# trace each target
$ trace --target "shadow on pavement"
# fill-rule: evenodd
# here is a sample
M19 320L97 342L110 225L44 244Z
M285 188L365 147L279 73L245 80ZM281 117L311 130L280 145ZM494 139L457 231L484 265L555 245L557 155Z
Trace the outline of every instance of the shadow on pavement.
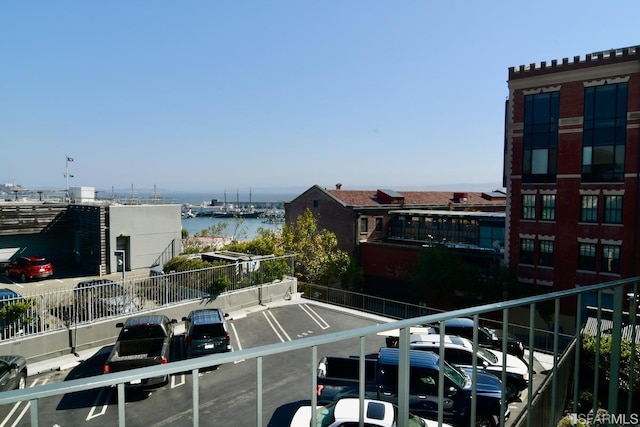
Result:
M303 400L295 402L289 403L281 406L276 409L273 414L266 427L278 427L287 426L291 425L292 420L295 413L300 407L304 406L308 406L312 403L308 400Z

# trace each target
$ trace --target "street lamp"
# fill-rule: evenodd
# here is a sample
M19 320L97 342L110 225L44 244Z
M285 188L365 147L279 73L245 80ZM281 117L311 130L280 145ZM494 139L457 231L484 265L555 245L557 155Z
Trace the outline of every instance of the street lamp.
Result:
M123 250L116 250L115 252L114 250L114 255L116 258L118 267L120 267L122 272L122 281L124 285L125 277L126 264L125 261L125 251Z

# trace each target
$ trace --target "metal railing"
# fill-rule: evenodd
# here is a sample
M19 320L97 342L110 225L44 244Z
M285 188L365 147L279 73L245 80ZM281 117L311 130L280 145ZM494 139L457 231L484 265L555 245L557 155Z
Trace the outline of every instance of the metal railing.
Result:
M92 279L80 282L73 288L19 295L8 295L0 301L0 338L4 340L11 339L20 339L28 335L65 329L72 325L83 325L102 319L129 315L192 300L213 298L224 292L230 292L251 287L293 274L293 254L262 261L257 266L246 262L182 272L175 272L153 276L146 275L126 276L125 281L102 278Z
M599 400L613 417L624 415L630 420L633 411L638 411L632 390L639 389L636 368L640 362L634 340L630 343L631 353L623 355L620 349L624 322L636 328L637 278L633 278L475 307L399 320L367 327L299 339L287 342L169 363L164 365L93 377L89 382L86 378L7 392L0 394L0 405L24 401L30 401L31 425L38 426L38 399L104 387L117 387L119 426L125 426L125 383L140 379L189 372L193 374L192 396L193 426L200 425L198 372L211 366L245 360L256 360L256 397L254 410L257 415L256 427L263 426L262 401L263 357L304 349L308 350L310 386L308 397L313 408L317 403L317 384L318 346L357 338L360 342L359 358L362 362L359 382L364 383L365 342L369 337L393 330L399 330L398 396L399 426L405 426L408 418L410 393L409 379L410 365L409 356L410 328L417 324L434 324L442 326L445 320L458 317L472 317L476 326L473 342L474 347L478 346L477 327L480 323L480 316L498 313L501 317L503 351L506 355L510 313L517 309L528 309L530 322L528 329L530 342L534 342L536 305L550 301L554 304L551 357L553 365L541 389L534 393L530 382L526 402L527 410L515 419L509 420L510 425L527 426L555 426L566 412L571 412L576 420L581 418L579 403L581 389L590 390L593 394L593 404L597 409ZM596 295L598 312L602 311L602 297L603 293L610 293L613 301L610 333L612 342L611 351L606 357L611 363L607 374L608 384L601 384L603 375L599 360L605 354L596 343L594 373L592 379L581 375L581 333L584 320L581 313L585 296ZM561 334L560 329L561 307L576 311L574 340L563 353L560 349ZM437 401L439 405L438 422L443 423L443 403L445 398L443 369L440 369ZM478 408L474 384L471 402L471 420L475 419ZM444 328L440 327L440 354L444 354ZM618 388L622 378L632 392L626 394ZM534 351L528 352L530 376L533 369ZM626 301L630 304L631 314L625 319L623 310ZM474 357L472 380L476 379L477 361ZM596 392L606 386L609 391L605 397ZM361 384L359 395L361 402L365 397L365 389ZM503 360L503 396L504 392L506 356ZM599 327L596 334L598 339L605 333ZM502 398L501 409L506 409L507 402ZM500 419L500 426L505 425L505 419Z

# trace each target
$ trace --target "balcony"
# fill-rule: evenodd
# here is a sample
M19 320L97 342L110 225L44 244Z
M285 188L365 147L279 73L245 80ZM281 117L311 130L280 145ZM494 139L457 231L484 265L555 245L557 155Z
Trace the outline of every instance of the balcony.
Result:
M630 384L633 390L638 388L639 353L636 344L637 278L634 278L493 304L441 313L426 312L424 307L409 306L397 302L366 297L334 289L308 287L304 289L305 298L314 299L392 318L400 319L366 327L301 338L290 341L194 359L176 361L165 365L87 378L73 379L0 394L0 406L28 400L31 426L46 424L39 417L39 400L103 388L115 388L119 426L136 425L126 416L131 407L125 398L125 384L142 378L191 373L191 412L189 420L181 419L181 425L207 425L208 420L201 417L202 405L206 399L201 393L199 374L213 365L232 364L242 360L256 365L255 401L247 405L246 412L255 414L255 425L262 427L272 414L263 412L264 374L264 359L272 356L284 358L286 353L298 351L308 367L307 377L295 379L308 385L306 396L291 396L292 400L307 399L312 407L318 405L317 384L317 368L321 358L318 347L355 340L359 343L359 354L353 354L359 364L359 399L365 399L365 362L368 356L367 343L395 331L398 337L398 392L397 401L400 421L408 418L411 397L410 360L410 331L416 325L442 325L448 318L469 317L478 325L493 320L497 329L502 330L503 353L507 352L508 334L515 334L523 340L528 349L524 355L533 376L534 358L544 355L549 365L540 383L529 382L520 410L512 413L508 420L500 419L498 425L519 426L555 426L564 418L575 421L587 420L594 417L582 408L584 390L588 391L592 402L601 402L600 408L608 412L598 418L614 424L630 423L638 417L637 395L619 390L619 384ZM586 376L580 370L587 353L580 345L582 332L587 330L594 334L595 350L592 377ZM550 303L553 308L550 330L536 329L536 306ZM435 417L440 424L444 421L443 403L446 399L443 370L439 371L437 401L439 409ZM561 327L561 308L574 307L577 314L572 332ZM474 387L471 401L470 418L474 419L481 409L476 405L478 392ZM586 301L596 301L594 318L586 318ZM529 318L528 326L514 324L513 319L524 314ZM606 358L611 368L606 372L600 371L601 361ZM606 353L600 345L611 340L611 353ZM500 413L506 413L509 403L502 399ZM630 352L620 350L624 341L630 342ZM604 297L612 302L610 308L603 305ZM472 341L475 348L479 346L477 333ZM472 379L479 370L475 360ZM502 394L507 391L502 380ZM624 313L626 305L631 313Z

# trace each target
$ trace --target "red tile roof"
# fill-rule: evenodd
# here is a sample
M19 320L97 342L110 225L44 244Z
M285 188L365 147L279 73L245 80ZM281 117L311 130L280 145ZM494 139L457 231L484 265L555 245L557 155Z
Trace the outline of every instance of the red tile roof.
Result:
M432 191L400 191L394 190L405 198L402 206L406 207L410 205L422 206L427 205L445 206L451 203L457 204L461 202L454 198L454 193L457 195L466 195L466 202L463 204L474 205L480 205L484 204L489 205L504 204L506 201L506 195L502 193L490 192L492 193L474 192ZM372 206L388 205L381 201L377 197L377 190L342 190L330 189L332 190L324 190L346 206Z

